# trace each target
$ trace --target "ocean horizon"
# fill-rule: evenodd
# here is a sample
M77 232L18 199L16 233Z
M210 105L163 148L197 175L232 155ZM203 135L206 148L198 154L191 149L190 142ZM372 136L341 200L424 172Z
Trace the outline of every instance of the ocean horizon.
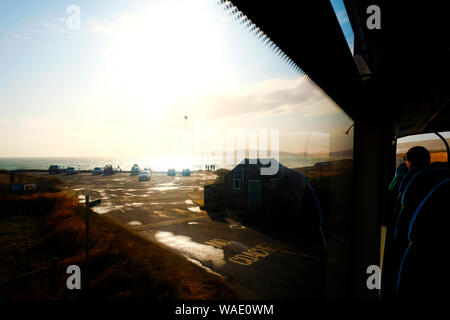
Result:
M103 167L108 164L125 171L129 171L134 164L138 164L140 168L149 168L153 171L158 172L163 172L173 168L178 171L185 169L189 169L192 171L205 169L205 165L215 165L217 169L221 168L232 169L238 164L238 160L231 164L226 163L221 159L184 158L176 157L143 157L139 158L105 157L0 157L0 169L5 170L47 170L50 165L59 165L63 167L74 167L83 170L91 170L95 167ZM279 162L283 165L290 168L298 168L312 166L318 162L334 160L340 159L336 157L320 157L298 156L279 156Z

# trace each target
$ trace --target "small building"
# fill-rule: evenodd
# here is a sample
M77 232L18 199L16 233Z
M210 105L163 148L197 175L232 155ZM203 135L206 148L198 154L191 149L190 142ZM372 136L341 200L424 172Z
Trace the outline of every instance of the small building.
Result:
M322 213L318 199L312 186L307 177L295 170L289 169L281 164L275 159L270 159L272 166L274 161L278 164L278 171L272 175L261 175L261 168L271 166L260 163L268 163L269 158L262 161L245 159L224 176L222 182L204 186L204 209L213 211L224 208L231 210L243 210L270 217L292 217L296 220L302 219L302 224L315 225L320 225L322 221Z

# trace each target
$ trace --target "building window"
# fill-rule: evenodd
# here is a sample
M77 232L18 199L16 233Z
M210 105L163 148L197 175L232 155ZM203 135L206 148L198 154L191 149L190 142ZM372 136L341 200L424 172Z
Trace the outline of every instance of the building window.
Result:
M241 189L241 180L239 179L233 179L233 189Z

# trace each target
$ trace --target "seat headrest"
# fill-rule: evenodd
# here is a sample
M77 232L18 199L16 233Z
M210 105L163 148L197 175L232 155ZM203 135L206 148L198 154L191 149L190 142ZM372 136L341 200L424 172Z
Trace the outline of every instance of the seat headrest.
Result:
M408 235L409 242L413 240L416 236L418 227L423 226L429 231L427 236L432 236L434 232L438 232L435 230L431 231L431 229L426 227L431 225L432 229L442 226L447 227L443 219L448 219L447 213L443 209L448 203L448 196L450 193L450 178L446 178L435 185L423 199L418 206L413 215L410 221ZM442 219L437 219L437 217L442 217Z

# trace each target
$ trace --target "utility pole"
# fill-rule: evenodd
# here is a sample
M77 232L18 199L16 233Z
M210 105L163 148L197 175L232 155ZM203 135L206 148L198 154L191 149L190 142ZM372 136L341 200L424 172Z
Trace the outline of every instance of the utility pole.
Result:
M84 287L86 292L86 296L88 294L89 284L89 279L88 275L89 275L88 271L89 253L89 210L86 210L85 225L85 233L86 231L85 238L85 268L84 272L85 274L85 278L84 276L85 282ZM89 195L85 195L85 204L86 208L89 208Z

